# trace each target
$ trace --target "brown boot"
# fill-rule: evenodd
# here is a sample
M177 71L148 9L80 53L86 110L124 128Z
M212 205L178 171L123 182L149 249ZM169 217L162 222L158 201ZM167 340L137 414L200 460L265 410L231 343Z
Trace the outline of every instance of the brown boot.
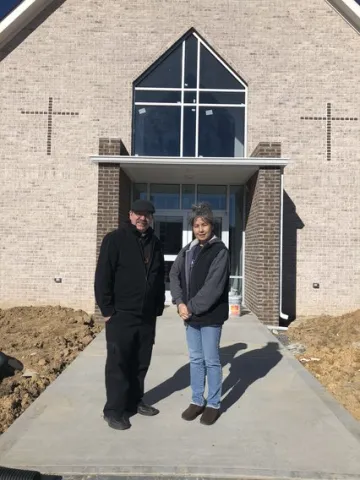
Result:
M210 408L212 407L206 407L203 414L202 415L200 421L203 425L209 425L207 426L214 424L220 416L220 409Z
M181 415L183 419L187 421L191 421L195 420L198 416L204 412L205 407L203 406L199 406L194 404L190 404L188 408Z

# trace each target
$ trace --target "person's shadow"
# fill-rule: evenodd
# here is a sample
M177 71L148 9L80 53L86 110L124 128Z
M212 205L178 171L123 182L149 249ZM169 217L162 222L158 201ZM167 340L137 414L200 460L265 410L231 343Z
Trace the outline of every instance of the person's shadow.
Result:
M247 345L243 343L237 343L220 349L220 356L222 368L230 363L230 370L229 375L223 380L222 393L223 397L221 409L223 414L236 403L245 392L247 388L257 380L266 376L269 371L276 366L282 358L278 343L274 342L269 342L266 346L237 355L242 350L246 349ZM190 383L190 364L188 363L178 370L173 376L146 393L145 398L146 403L153 405L161 401L176 392L189 387Z

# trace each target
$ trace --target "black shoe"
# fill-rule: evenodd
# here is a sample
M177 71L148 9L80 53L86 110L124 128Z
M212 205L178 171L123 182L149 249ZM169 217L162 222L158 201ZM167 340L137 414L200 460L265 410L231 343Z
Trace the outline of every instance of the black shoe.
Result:
M118 430L125 430L130 428L131 424L127 415L126 416L125 414L118 418L104 416L104 420L108 423L109 427Z
M214 424L220 416L220 409L215 409L210 407L206 407L200 419L200 423L204 425L208 425L209 426Z
M205 411L205 406L199 406L194 404L190 404L188 408L183 412L181 416L184 420L188 421L192 421L194 420Z
M137 408L137 413L141 415L148 416L154 416L158 414L159 414L159 410L152 406L146 404L141 401L138 405Z

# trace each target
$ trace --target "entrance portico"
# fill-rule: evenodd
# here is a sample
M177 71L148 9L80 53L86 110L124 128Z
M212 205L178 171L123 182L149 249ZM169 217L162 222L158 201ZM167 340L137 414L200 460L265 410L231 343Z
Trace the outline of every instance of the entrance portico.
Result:
M126 218L132 200L139 198L150 199L155 205L154 228L163 245L166 264L167 302L171 301L169 289L168 275L173 261L181 248L192 240L192 232L188 222L188 214L193 203L207 201L211 204L216 219L215 232L224 242L231 252L231 291L240 295L243 303L267 323L278 323L279 314L280 264L280 205L281 201L280 182L282 171L288 161L276 157L224 158L193 158L135 157L119 155L106 155L103 147L101 155L91 157L91 161L99 165L99 194L98 245L106 231L117 227L118 222ZM113 225L106 226L101 216L107 217L112 209Z

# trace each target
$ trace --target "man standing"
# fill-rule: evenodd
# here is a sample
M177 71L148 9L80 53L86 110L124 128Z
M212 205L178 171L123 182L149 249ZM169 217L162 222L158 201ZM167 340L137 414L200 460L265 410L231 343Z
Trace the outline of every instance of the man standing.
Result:
M130 429L129 415L136 412L143 415L152 416L160 413L157 409L144 403L142 399L144 392L144 380L149 367L155 337L156 317L163 314L165 295L164 270L164 259L160 242L150 226L155 209L151 202L144 200L137 200L132 203L129 219L123 226L105 236L102 242L95 275L95 293L96 301L105 319L107 350L107 357L105 371L105 380L107 400L104 409L104 418L110 427L119 430Z

